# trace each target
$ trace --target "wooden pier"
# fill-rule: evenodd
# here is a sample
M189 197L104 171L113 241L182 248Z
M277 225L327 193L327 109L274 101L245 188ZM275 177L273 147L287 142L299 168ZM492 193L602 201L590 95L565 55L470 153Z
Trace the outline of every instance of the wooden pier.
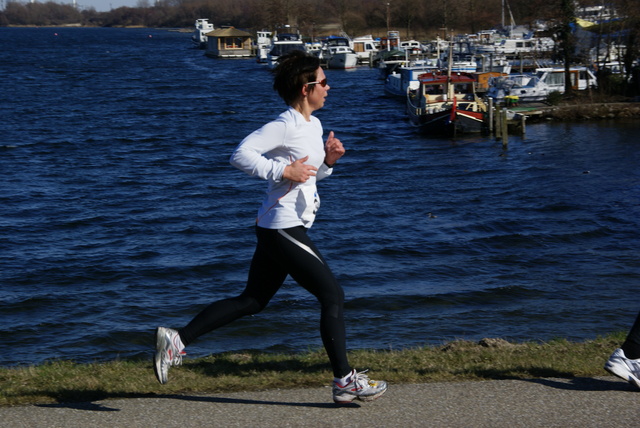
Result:
M525 105L518 105L516 102L509 105L500 105L494 106L493 99L489 99L488 105L487 126L490 134L493 134L497 140L501 140L504 147L508 147L508 135L526 135L526 123L531 120L536 121L543 117L546 111L552 107L545 103L528 103Z

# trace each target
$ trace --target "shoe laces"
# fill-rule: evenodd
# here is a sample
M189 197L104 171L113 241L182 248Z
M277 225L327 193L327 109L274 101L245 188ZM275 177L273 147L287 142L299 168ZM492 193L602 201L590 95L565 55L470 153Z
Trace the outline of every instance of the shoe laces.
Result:
M187 354L186 353L185 351L180 351L175 353L171 361L171 364L174 365L181 365L182 363L182 357Z
M356 387L360 388L364 388L370 386L372 382L369 377L364 373L368 372L368 369L360 372L356 372L352 380L356 386Z
M186 353L183 348L182 350L177 346L180 341L179 336L177 332L176 332L170 336L170 345L171 351L170 355L171 359L170 364L175 365L182 365L182 358Z

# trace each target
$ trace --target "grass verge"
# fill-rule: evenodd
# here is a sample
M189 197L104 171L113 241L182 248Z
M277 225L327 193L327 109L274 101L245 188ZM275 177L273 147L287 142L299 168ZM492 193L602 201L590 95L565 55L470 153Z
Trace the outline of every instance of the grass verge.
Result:
M326 386L333 377L323 349L300 354L226 353L195 359L185 359L183 366L171 368L169 384L159 385L154 376L151 361L117 361L86 364L80 364L69 361L55 361L36 366L8 368L0 368L0 406L94 401L110 398L192 393L211 393ZM479 342L455 341L444 345L393 351L356 350L350 353L350 362L359 369L370 368L372 379L383 379L391 383L418 383L500 379L556 377L565 378L599 376L607 374L601 367L612 352L625 338L625 333L617 333L584 342L571 342L561 339L544 342L511 343L501 339L484 339Z

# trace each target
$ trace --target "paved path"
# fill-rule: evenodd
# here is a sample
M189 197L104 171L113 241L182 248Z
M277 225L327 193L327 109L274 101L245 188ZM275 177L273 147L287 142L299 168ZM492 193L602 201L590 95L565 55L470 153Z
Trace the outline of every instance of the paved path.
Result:
M336 407L331 400L331 391L328 387L296 390L277 390L248 393L161 396L149 398L108 399L90 403L62 404L0 408L0 419L5 427L63 427L68 428L111 427L279 427L510 427L640 427L640 392L625 382L613 377L593 378L510 380L497 380L474 382L391 385L386 394L374 402L364 403L357 401L346 407Z

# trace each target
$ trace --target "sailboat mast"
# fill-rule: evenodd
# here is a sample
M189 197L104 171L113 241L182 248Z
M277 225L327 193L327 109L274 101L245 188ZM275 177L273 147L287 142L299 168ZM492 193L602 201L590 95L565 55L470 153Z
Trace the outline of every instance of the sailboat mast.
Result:
M453 99L453 85L451 85L451 77L453 58L453 36L452 34L449 43L448 65L447 68L447 86L446 90L447 94L447 99Z

